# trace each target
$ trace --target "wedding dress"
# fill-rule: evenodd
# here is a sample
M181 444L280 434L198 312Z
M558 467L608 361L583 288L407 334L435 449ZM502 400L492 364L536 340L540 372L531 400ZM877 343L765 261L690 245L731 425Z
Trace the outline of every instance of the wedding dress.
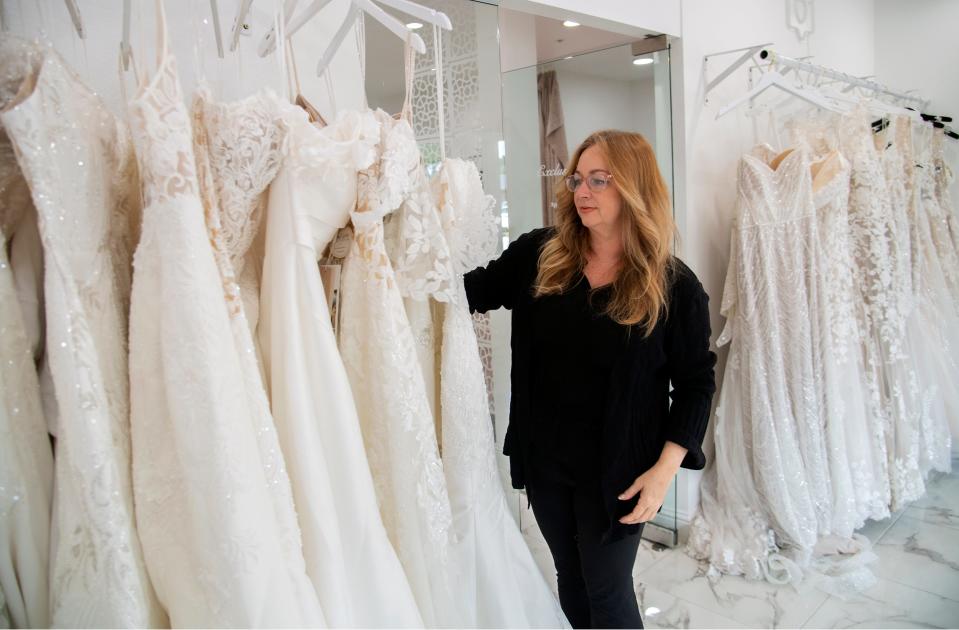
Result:
M740 161L738 209L722 306L727 324L717 343L731 346L716 416L715 458L701 485L701 505L691 525L689 549L696 557L709 561L712 570L776 582L797 581L807 567L823 568L823 558L840 550L864 551L864 541L852 540L854 530L866 517L884 513L885 502L874 487L884 479L868 441L871 417L861 393L865 376L856 355L858 338L849 263L829 247L843 247L843 198L848 187L849 168L838 153L812 164L802 148L779 155L762 146ZM851 437L855 437L854 460L844 460L840 449ZM859 572L845 579L855 589L872 576ZM854 487L857 482L873 484L863 488Z
M56 52L45 50L33 57L19 95L0 112L0 122L11 140L36 208L43 249L46 346L58 410L52 429L56 436L56 490L50 555L50 623L55 626L129 627L166 625L148 579L135 526L130 468L131 462L126 340L130 258L139 218L133 150L126 127L76 78Z
M885 172L901 161L906 145L897 136L901 118L896 118L884 134L875 136L868 123L868 117L858 112L841 118L837 127L839 147L852 163L849 215L857 284L866 314L864 330L867 364L874 369L873 413L885 420L887 457L890 482L890 510L897 511L924 494L925 486L919 460L921 424L930 424L931 407L936 398L935 384L922 380L918 367L918 319L915 307L909 225L900 169L891 180Z
M380 514L353 395L336 343L317 262L339 228L346 226L357 199L357 172L373 163L380 128L371 113L345 112L328 128L316 128L302 112L289 120L287 157L270 187L258 332L274 417L291 478L308 569L331 625L347 627L418 627L423 625L410 585L385 530ZM391 344L392 340L364 339L363 344Z
M931 413L926 416L929 422L921 426L920 465L924 473L934 470L948 472L951 468L951 445L954 438L959 437L959 360L955 357L959 346L959 303L953 295L949 276L959 272L954 266L959 264L952 255L948 221L942 204L937 176L936 151L934 130L926 125L917 125L910 136L916 150L902 166L907 170L910 192L908 207L912 229L912 255L917 279L916 294L921 329L927 346L921 353L923 371L927 379L936 382L939 416Z
M244 369L243 353L252 355L252 346L237 343L236 332L249 332L240 310L232 312L227 300L236 293L220 274L230 269L221 243L209 239L196 167L190 121L181 98L175 60L168 52L162 0L157 1L159 36L156 74L138 90L129 107L145 201L141 241L136 251L130 330L133 467L138 526L151 579L174 627L271 626L313 626L325 624L318 600L307 576L289 514L276 511L290 496L275 433L264 410L250 390L251 369ZM206 220L216 222L215 208L207 208Z
M353 390L380 509L386 529L405 570L427 627L467 625L462 613L461 580L452 551L452 515L424 378L418 366L416 343L384 237L384 217L400 207L415 191L414 186L421 160L413 133L405 117L395 123L388 114L376 111L381 130L376 158L359 175L357 204L352 214L354 240L343 267L340 351ZM447 274L446 270L429 268L421 279L420 289L429 292L432 284Z
M929 177L934 181L934 197L938 207L931 207L930 211L936 220L930 226L935 244L935 250L938 254L955 304L959 307L959 218L952 203L950 188L954 179L952 171L945 158L943 145L946 140L942 129L932 129L931 140L926 136L922 144L927 148L928 164L932 170L924 172L924 176ZM930 203L933 197L929 197Z
M0 128L0 437L0 534L0 610L10 617L2 621L17 627L45 627L50 626L48 565L54 465L40 398L40 387L34 360L36 339L24 320L27 313L39 321L39 314L34 310L24 312L8 250L13 250L17 228L29 224L35 225L36 215L6 133ZM4 50L0 50L0 64L5 64ZM5 90L0 98L6 103Z
M884 428L879 419L872 414L868 401L869 382L861 351L863 316L863 308L854 284L853 260L851 254L848 212L851 166L841 153L834 150L812 165L814 204L818 216L820 253L824 262L819 330L825 332L817 353L821 374L821 385L825 403L825 426L832 493L832 534L848 538L869 519L880 520L888 517L888 479L885 458Z
M739 164L739 198L721 312L728 321L716 345L731 344L716 414L715 458L702 483L701 506L692 523L689 544L691 551L724 573L742 574L751 579L794 580L800 566L806 565L817 540L818 520L823 512L822 495L812 496L798 426L807 420L809 397L800 394L813 391L810 339L809 296L803 281L809 267L804 244L815 240L812 195L808 163L802 151L794 150L773 171L765 158L746 153ZM819 451L808 454L825 470ZM776 574L785 568L787 576Z
M499 477L485 377L461 275L489 261L496 253L499 230L497 216L492 212L493 198L485 194L475 164L460 160L445 160L432 183L441 222L424 222L430 230L442 228L455 278L454 292L442 308L440 383L443 464L451 503L458 561L464 577L463 590L468 594L464 606L464 624L474 627L568 627L568 622L532 555L516 522L510 514L505 492Z

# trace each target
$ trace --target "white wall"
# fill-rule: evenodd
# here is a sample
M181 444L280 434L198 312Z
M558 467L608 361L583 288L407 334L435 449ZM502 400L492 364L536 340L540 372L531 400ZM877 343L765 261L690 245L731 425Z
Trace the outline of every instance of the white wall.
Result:
M897 0L875 0L875 71L877 80L897 89L916 89L922 97L930 100L929 113L958 117L952 124L953 129L959 129L959 36L956 29L959 24L959 3L954 0L914 0L908 3ZM951 141L946 143L952 158L951 162L955 170L959 154L959 142ZM950 191L954 203L959 203L959 179L955 179Z
M710 296L711 321L714 340L724 324L719 312L729 248L729 232L734 213L736 162L758 139L742 109L715 121L717 108L746 91L746 70L742 67L709 95L710 103L704 106L703 55L772 41L776 50L787 56L814 55L813 61L857 76L874 73L874 17L872 0L848 0L816 3L815 30L804 43L786 26L785 2L765 0L684 0L682 4L682 39L674 48L673 94L674 98L677 188L676 197L681 238L680 256L693 268ZM701 473L683 470L678 481L678 510L681 521L690 518L698 501ZM736 58L736 54L710 60L708 70L712 78ZM722 351L717 372L721 376L726 352ZM711 428L706 437L711 449Z

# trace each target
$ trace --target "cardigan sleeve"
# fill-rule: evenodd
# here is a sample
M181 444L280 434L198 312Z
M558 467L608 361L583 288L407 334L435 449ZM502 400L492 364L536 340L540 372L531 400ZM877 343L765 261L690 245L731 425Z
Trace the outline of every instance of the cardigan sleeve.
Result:
M464 284L470 311L483 313L503 307L512 309L521 290L530 283L530 273L535 273L540 246L550 230L544 228L525 233L507 247L498 259L492 260L484 267L479 267L464 274Z
M667 370L671 385L671 403L664 439L685 447L688 451L682 463L683 468L702 469L705 464L705 456L701 448L711 409L712 398L716 388L714 370L716 355L709 348L711 334L707 295L694 273L679 262L673 300L669 307L665 341Z

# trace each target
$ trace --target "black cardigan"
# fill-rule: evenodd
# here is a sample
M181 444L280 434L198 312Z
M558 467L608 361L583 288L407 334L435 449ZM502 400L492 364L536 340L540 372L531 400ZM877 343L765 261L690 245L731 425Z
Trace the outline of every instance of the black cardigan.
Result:
M714 371L716 356L709 349L710 331L708 297L694 273L677 258L673 258L667 315L645 339L639 327L630 336L627 350L614 368L607 399L602 444L602 489L610 525L602 540L609 543L637 531L639 526L619 524L618 519L632 511L638 498L621 502L617 497L641 474L657 462L667 439L688 449L681 467L702 470L706 461L701 447L715 390ZM502 307L512 310L512 355L510 413L503 453L510 457L512 486L521 490L525 485L525 465L529 444L527 429L530 419L530 355L532 287L535 280L540 249L553 234L553 228L539 228L521 236L497 259L464 275L466 291L471 311L484 312Z

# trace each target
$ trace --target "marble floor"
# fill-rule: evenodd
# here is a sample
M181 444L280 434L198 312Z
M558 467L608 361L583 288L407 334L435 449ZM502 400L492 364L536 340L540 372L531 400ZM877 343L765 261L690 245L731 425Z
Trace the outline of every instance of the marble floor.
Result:
M808 583L795 587L748 581L740 577L723 576L713 580L706 575L705 567L685 553L683 545L670 549L643 540L634 570L636 592L647 628L959 628L959 461L954 458L952 475L939 475L929 481L926 496L883 522L870 522L860 531L872 541L878 561L872 565L877 584L862 593L845 600ZM524 509L520 520L535 558L555 589L555 574L550 554L530 512Z

